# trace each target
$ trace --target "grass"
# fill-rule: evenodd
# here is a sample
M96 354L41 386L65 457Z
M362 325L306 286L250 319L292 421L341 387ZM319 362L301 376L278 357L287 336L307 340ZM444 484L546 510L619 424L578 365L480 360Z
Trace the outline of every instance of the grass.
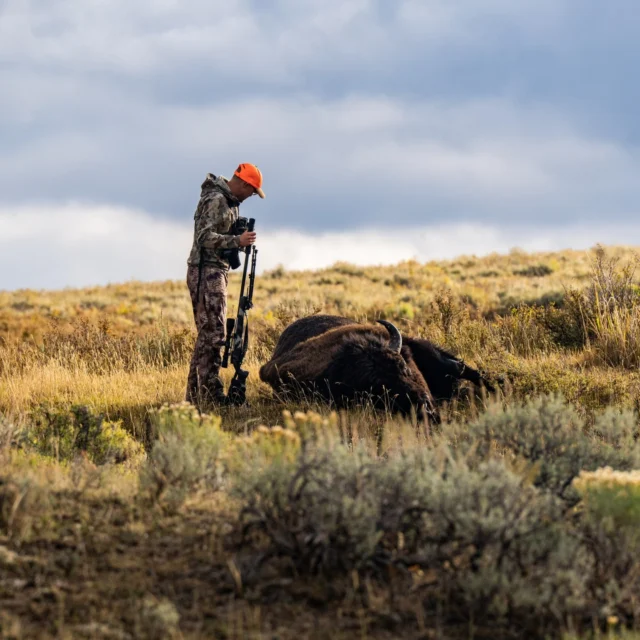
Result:
M556 390L589 410L605 404L633 407L640 390L637 362L640 336L633 278L634 253L618 248L594 252L570 252L529 256L519 252L481 259L467 258L441 263L403 263L393 268L358 269L342 263L320 272L291 272L276 270L261 277L256 288L256 307L251 311L252 347L248 356L250 395L266 399L270 392L258 381L257 368L267 359L282 329L295 318L317 311L348 315L360 320L391 319L406 333L431 338L495 377L506 376L515 395ZM147 408L182 399L194 333L188 295L182 283L163 283L116 285L100 288L54 292L21 291L0 293L0 411L18 420L39 404L85 403L113 418L122 418L135 433L143 432ZM233 273L229 288L230 308L234 310L239 276Z
M195 334L186 285L182 282L130 283L81 290L0 292L0 637L380 638L537 637L597 633L636 625L636 537L607 527L612 513L637 509L634 493L617 511L597 512L573 491L571 504L538 474L593 472L607 464L622 473L635 468L635 433L640 395L640 317L635 253L621 246L583 252L496 255L422 264L410 260L393 267L358 268L343 262L317 272L272 271L257 279L248 358L250 408L224 409L219 418L194 417L185 406L158 412L160 407L182 402ZM443 431L431 434L364 407L336 417L315 402L283 408L257 376L283 328L296 318L318 311L346 315L359 320L390 319L406 334L429 337L501 382L499 397L479 402L465 395L445 409ZM508 536L509 506L541 510L532 520L552 523L541 538L520 548L516 538L503 549L495 542ZM553 432L578 422L580 435L534 435L547 424L526 402L560 395L571 409L549 423ZM395 520L389 505L401 504L401 495L418 501L432 525ZM230 275L229 308L235 310L239 276ZM530 440L497 435L513 426L532 435ZM454 458L455 485L439 473ZM305 476L308 490L299 492L291 481ZM562 555L550 551L556 535L562 537ZM441 539L446 520L459 531ZM544 593L527 576L537 576L550 590ZM514 527L529 531L525 511ZM498 520L480 507L494 502ZM502 553L504 572L491 570ZM606 407L624 417L602 417ZM406 461L423 455L417 468ZM502 410L518 418L498 418ZM299 409L316 413L292 416Z

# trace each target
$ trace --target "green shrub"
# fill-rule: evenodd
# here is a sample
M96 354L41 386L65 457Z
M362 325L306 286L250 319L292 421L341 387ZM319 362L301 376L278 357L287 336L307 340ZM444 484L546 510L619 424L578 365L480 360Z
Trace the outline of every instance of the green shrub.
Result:
M527 461L534 478L535 485L553 493L572 504L577 503L579 498L572 486L573 479L583 470L594 470L603 466L609 466L621 470L631 469L640 462L638 447L629 440L630 421L634 419L625 413L614 415L609 413L597 420L594 434L587 433L583 418L560 397L551 395L511 404L504 408L496 404L469 425L458 425L445 430L443 437L452 442L471 458L481 461L492 455L502 457L509 462ZM599 431L603 437L596 436Z
M180 616L175 604L167 598L158 598L148 593L139 602L135 627L135 635L142 640L153 640L160 638L171 640L178 640L184 638L179 629Z
M570 292L562 297L562 300L543 306L540 320L550 335L554 343L561 347L575 349L583 347L586 340L585 327L582 318L572 307L572 300L575 300L575 292Z
M120 463L127 461L135 462L141 459L144 455L144 449L142 444L133 438L129 432L124 429L121 421L114 422L104 421L92 440L87 450L90 458L95 464L101 465L109 462Z
M331 266L329 270L340 274L353 276L356 277L364 277L366 274L365 270L347 262L340 261L335 263Z
M32 447L39 453L59 459L66 460L73 458L76 452L81 449L83 442L76 443L80 429L74 409L66 410L41 406L31 414L29 427L24 434L24 443ZM82 434L87 433L91 428L96 426L94 421L87 420L82 428Z
M384 515L382 519L386 540L402 539L389 552L394 561L435 576L436 593L431 593L424 605L429 609L442 607L453 615L493 624L505 617L542 626L548 622L550 612L561 611L564 616L584 605L584 591L581 586L582 576L578 569L582 561L579 545L562 527L562 505L558 500L530 485L527 479L508 469L501 460L490 460L474 466L441 450L440 456L419 454L395 461L393 473L385 475L379 487Z
M451 289L444 287L435 292L433 303L433 313L440 327L443 336L446 341L450 339L454 331L466 317L467 311L458 298L453 293Z
M600 439L605 443L619 450L626 451L633 451L636 446L636 441L639 433L638 416L634 411L626 410L620 410L613 407L608 407L596 416L594 422L593 426L589 429L589 433L593 438Z
M16 425L11 422L11 421L0 414L0 452L9 447L14 443L21 433L21 429Z
M419 594L425 617L439 616L444 624L462 623L493 628L520 628L531 637L553 636L570 621L579 625L603 623L613 615L629 621L640 613L636 595L640 588L636 574L640 537L635 532L635 492L596 518L593 506L580 506L580 484L573 482L583 468L597 469L604 464L631 469L638 460L635 442L636 423L633 413L604 411L587 430L581 417L559 397L545 397L505 408L495 406L469 425L447 426L431 446L379 458L358 447L353 451L319 429L318 420L302 414L286 418L287 430L263 428L245 441L256 448L235 476L232 492L242 506L235 530L239 547L264 561L285 559L295 574L320 575L333 582L356 572L385 583L391 569L400 577L399 592Z
M95 414L87 406L79 405L67 409L42 406L32 413L29 427L25 430L22 440L22 445L34 449L39 453L61 460L71 460L81 451L86 452L90 460L96 464L135 462L143 455L143 447L122 426L121 422L107 422L101 414Z
M343 445L332 449L304 447L295 461L291 462L282 459L258 469L247 469L234 485L233 494L244 503L240 518L241 538L246 542L258 533L267 539L269 556L284 556L291 560L298 571L329 574L361 567L374 558L381 535L377 528L378 508L374 484L370 481L371 462L363 452L353 455Z
M640 471L615 471L609 467L604 467L595 471L589 472L583 471L574 481L574 485L589 511L598 519L604 521L613 528L624 527L631 527L635 532L640 524Z
M201 490L214 491L220 488L223 475L222 453L230 437L222 431L220 417L198 413L194 407L186 403L168 406L151 412L153 426L158 438L149 454L147 462L140 472L141 490L154 500L165 504L170 508L176 508L182 504L189 493L194 494Z
M581 585L588 565L579 543L562 528L562 502L532 486L497 459L473 467L442 449L388 459L374 459L361 450L351 452L341 445L312 447L307 445L295 460L277 461L239 477L234 486L234 495L244 504L237 527L241 546L258 548L265 558L286 558L297 573L320 574L332 579L355 570L383 578L390 566L412 575L436 575L435 583L423 602L429 616L444 610L453 619L461 617L491 623L507 618L543 626L552 618L573 614L585 605L585 592Z
M286 275L286 271L283 265L279 263L274 269L263 272L261 277L264 279L278 280L283 278Z
M607 467L594 472L584 472L573 482L584 503L580 518L576 523L575 533L591 559L592 569L583 577L592 602L597 603L597 613L600 618L613 618L630 622L640 617L640 577L637 570L638 557L640 553L640 509L639 472L617 472Z
M623 629L618 630L617 628L619 621L616 616L610 616L607 622L608 632L598 633L599 632L593 633L593 632L577 635L573 633L567 633L562 635L562 640L640 640L640 633Z
M0 476L0 534L15 539L23 539L28 536L34 527L39 522L46 510L48 497L46 490L40 486L26 478Z
M522 269L517 269L513 271L514 275L522 276L527 277L543 277L549 275L554 272L552 268L545 264L537 264L528 266Z

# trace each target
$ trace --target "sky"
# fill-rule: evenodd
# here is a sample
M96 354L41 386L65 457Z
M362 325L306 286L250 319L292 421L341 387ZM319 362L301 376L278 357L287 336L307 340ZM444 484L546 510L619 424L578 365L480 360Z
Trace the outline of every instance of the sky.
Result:
M632 0L335 0L0 0L0 289L51 288L185 277L200 186L207 172L229 177L239 162L255 162L263 172L266 200L249 199L240 214L257 218L259 268L322 268L339 260L363 264L392 264L412 257L422 261L521 248L530 251L590 247L596 243L640 245L640 121L639 117L640 9Z

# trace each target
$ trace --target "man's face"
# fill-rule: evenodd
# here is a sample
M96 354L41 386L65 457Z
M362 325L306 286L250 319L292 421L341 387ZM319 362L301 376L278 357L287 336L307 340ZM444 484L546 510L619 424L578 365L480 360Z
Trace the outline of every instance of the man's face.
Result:
M237 199L241 202L254 195L257 193L255 188L251 185L242 180L239 180L238 192L236 195Z

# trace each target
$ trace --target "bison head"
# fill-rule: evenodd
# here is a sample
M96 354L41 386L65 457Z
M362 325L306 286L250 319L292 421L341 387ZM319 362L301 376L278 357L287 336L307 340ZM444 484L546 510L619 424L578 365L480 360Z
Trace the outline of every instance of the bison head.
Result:
M339 350L335 353L329 366L324 375L324 381L333 400L339 405L368 398L377 407L384 407L407 416L414 408L420 417L438 421L437 413L427 385L421 373L413 361L410 351L402 348L402 338L400 332L391 322L379 321L388 331L388 337L375 331L346 334Z

